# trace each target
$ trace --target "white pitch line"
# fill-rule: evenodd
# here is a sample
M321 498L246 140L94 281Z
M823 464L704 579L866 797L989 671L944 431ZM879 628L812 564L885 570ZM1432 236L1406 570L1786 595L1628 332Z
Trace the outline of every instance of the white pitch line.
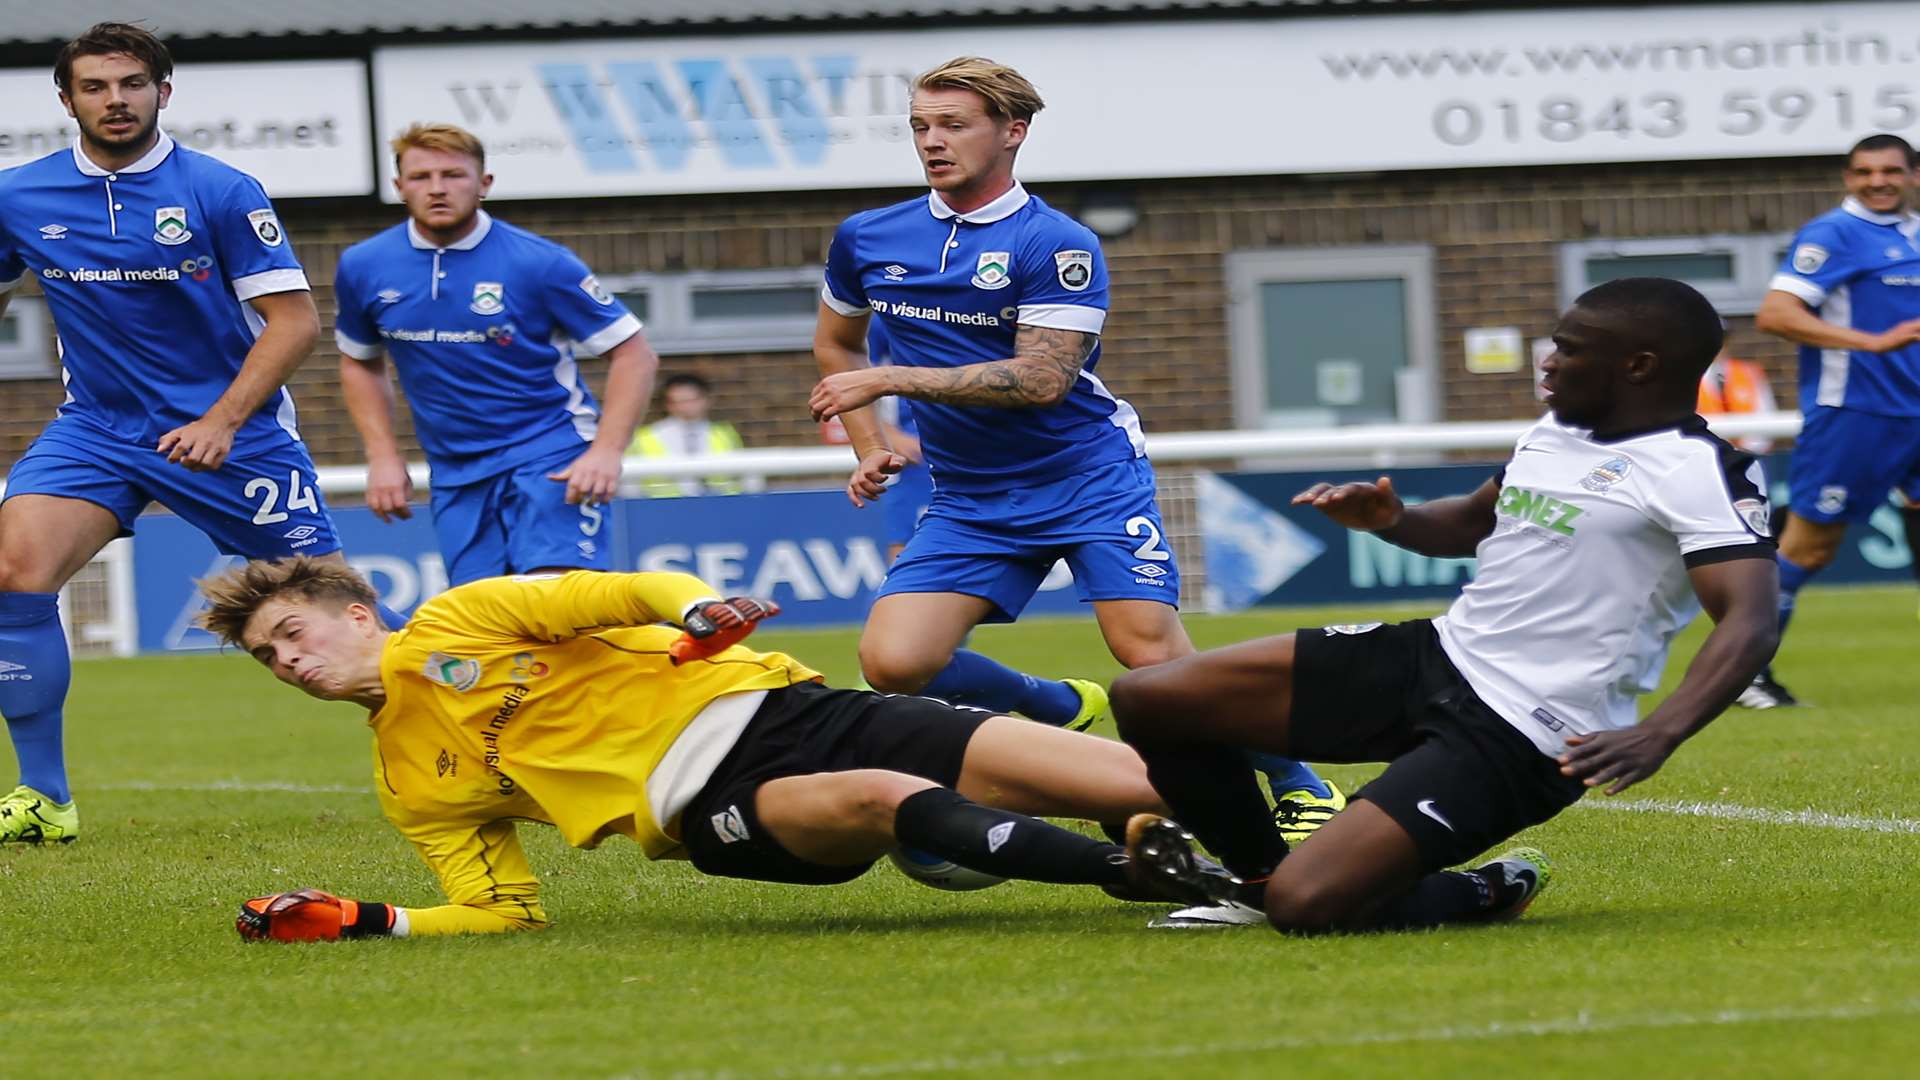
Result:
M1813 810L1790 811L1711 802L1656 800L1616 800L1600 796L1583 799L1574 806L1586 809L1667 814L1772 825L1794 825L1843 830L1901 834L1920 834L1920 819L1842 815Z
M254 782L234 780L191 784L176 784L145 782L131 782L114 784L92 785L95 790L149 792L220 793L224 792L257 793L287 792L291 793L344 794L371 793L371 786L315 785L274 781Z
M664 1074L676 1080L739 1080L749 1077L788 1080L817 1077L880 1077L923 1073L1034 1070L1137 1060L1175 1060L1296 1050L1330 1049L1437 1042L1444 1043L1567 1035L1588 1035L1640 1030L1746 1025L1765 1023L1873 1019L1920 1014L1920 999L1874 1005L1715 1010L1711 1012L1599 1016L1583 1011L1569 1016L1540 1020L1514 1020L1418 1029L1364 1031L1318 1035L1280 1035L1254 1040L1110 1047L1091 1050L1066 1050L1023 1055L990 1053L906 1061L861 1063L829 1062L757 1073L729 1069L680 1071ZM653 1075L645 1070L624 1075L632 1080Z

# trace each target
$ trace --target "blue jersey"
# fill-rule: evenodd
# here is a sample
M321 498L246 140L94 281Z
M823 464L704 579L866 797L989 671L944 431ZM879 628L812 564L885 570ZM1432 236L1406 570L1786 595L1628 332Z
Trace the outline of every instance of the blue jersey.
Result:
M472 233L445 249L436 247L408 220L348 249L341 256L336 277L336 340L343 354L367 361L385 352L392 355L437 485L465 485L567 450L582 451L597 433L599 407L578 371L576 352L600 356L640 331L640 323L567 248L481 213Z
M1910 210L1898 216L1876 214L1849 197L1841 207L1815 218L1800 230L1769 288L1797 296L1829 324L1874 333L1920 316L1920 218ZM1802 407L1828 406L1892 416L1920 416L1920 344L1909 344L1887 354L1801 346L1799 391Z
M839 226L828 254L823 300L833 310L852 318L870 310L883 326L895 365L950 368L1011 358L1018 325L1100 334L1108 305L1107 273L1095 234L1015 185L1007 194L968 214L957 214L935 194L855 215ZM926 457L942 490L986 492L1043 484L1144 454L1144 441L1134 409L1111 394L1094 372L1101 355L1097 344L1065 402L1052 407L1010 409L955 406L917 400L912 407Z
M166 432L199 419L231 385L264 323L245 301L268 294L309 289L307 279L263 189L253 178L206 155L178 146L163 131L155 147L138 161L111 174L85 157L77 140L72 148L0 173L0 291L30 274L38 278L58 330L67 394L59 412L128 442L152 446ZM295 434L292 399L282 387L235 434L238 453Z

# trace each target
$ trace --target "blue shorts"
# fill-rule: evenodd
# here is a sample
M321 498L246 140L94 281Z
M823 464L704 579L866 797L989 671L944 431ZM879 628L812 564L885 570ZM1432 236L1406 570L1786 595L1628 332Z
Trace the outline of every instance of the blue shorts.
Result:
M584 446L465 485L430 488L430 502L434 527L451 586L483 578L550 567L610 570L610 539L604 534L613 515L609 506L568 505L565 500L567 484L547 477L563 469L582 453Z
M910 541L933 498L934 488L931 473L925 463L909 464L899 473L879 502L884 513L886 542L890 545L903 545Z
M1153 470L1145 458L1135 458L1041 486L988 495L969 495L938 489L919 527L880 587L879 596L901 593L950 592L987 598L999 610L985 621L1010 622L1016 619L1058 558L1067 560L1081 601L1150 600L1178 607L1179 575L1156 505Z
M1816 406L1808 411L1791 455L1789 474L1792 512L1803 519L1814 523L1864 522L1898 489L1909 501L1920 501L1920 418L1886 416L1837 407Z
M117 516L122 536L132 535L139 515L151 502L158 502L204 533L223 554L268 559L300 554L319 555L338 551L341 546L318 485L313 463L305 445L289 435L234 451L218 470L197 473L170 461L152 446L132 444L77 418L63 415L52 422L14 465L7 478L6 497L31 494L77 498L100 505Z

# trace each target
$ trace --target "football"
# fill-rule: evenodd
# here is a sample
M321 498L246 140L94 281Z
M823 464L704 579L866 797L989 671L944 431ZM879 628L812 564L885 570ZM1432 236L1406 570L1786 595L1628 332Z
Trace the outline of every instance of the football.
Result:
M899 847L890 852L890 858L903 874L927 886L950 891L972 891L1005 883L1006 879L959 866L935 855L909 848Z

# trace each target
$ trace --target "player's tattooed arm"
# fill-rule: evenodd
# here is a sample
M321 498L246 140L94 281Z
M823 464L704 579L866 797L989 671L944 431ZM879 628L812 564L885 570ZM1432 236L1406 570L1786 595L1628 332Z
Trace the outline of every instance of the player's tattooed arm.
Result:
M955 405L1021 408L1055 406L1066 399L1098 340L1098 335L1075 331L1023 325L1016 332L1014 355L1011 359L947 368L896 368L888 373L893 393L917 399Z

